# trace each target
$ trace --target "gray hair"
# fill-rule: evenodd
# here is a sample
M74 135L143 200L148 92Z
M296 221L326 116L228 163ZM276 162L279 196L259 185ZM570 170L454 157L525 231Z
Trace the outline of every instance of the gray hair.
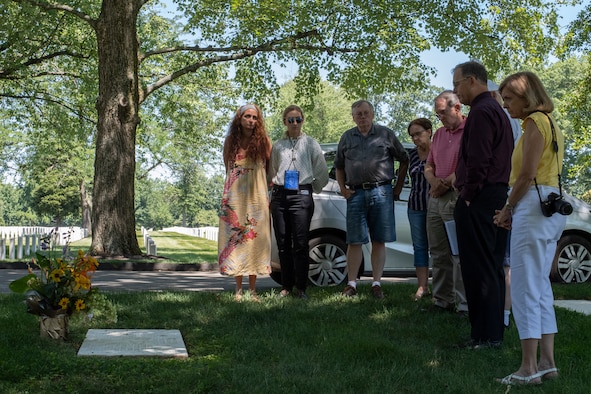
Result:
M434 102L443 98L446 102L447 107L450 108L459 103L459 99L457 95L451 90L445 90L439 94L434 100Z
M371 111L375 113L375 111L374 107L369 101L365 100L362 99L354 102L351 107L352 111L356 108L360 106L365 103L370 107Z

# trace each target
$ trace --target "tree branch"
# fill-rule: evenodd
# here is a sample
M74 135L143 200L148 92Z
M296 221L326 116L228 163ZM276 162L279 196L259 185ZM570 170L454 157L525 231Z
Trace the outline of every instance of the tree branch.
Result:
M238 60L254 56L259 53L264 52L276 52L281 49L285 51L304 50L318 52L325 52L332 55L336 52L343 53L357 52L361 49L349 48L341 48L323 45L319 46L311 45L304 45L297 43L297 40L307 37L314 36L320 37L318 31L316 29L305 32L302 32L295 35L279 39L272 40L254 47L245 47L235 46L215 48L210 46L204 48L196 47L179 47L162 49L157 51L147 52L140 60L144 60L149 57L161 54L182 51L205 52L239 52L228 55L220 55L196 62L161 78L153 84L148 86L143 90L139 102L143 102L147 96L156 90L182 76L212 64ZM288 43L288 47L278 48L283 46Z
M39 8L46 10L57 10L66 12L71 14L88 23L92 28L96 30L96 26L97 20L93 19L88 15L70 6L64 4L48 3L40 2L33 0L12 0L13 2L20 3L26 3Z
M159 50L146 52L143 57L140 57L140 62L151 56L180 51L205 52L234 52L248 49L248 47L238 46L223 47L215 48L211 46L203 48L196 46L184 46L180 47L164 48ZM293 46L296 42L298 40L308 37L314 36L318 37L320 36L317 29L307 31L295 34L295 35L269 41L252 48L258 48L270 46L278 46L289 43Z
M165 164L162 159L158 159L158 160L154 162L154 164L141 173L139 173L136 175L137 179L144 179L148 177L149 173L159 166L163 164Z
M21 69L31 66L42 63L49 60L62 56L68 56L81 59L87 59L88 57L71 52L67 50L63 50L52 53L36 58L32 58L22 63L6 69L4 70L0 70L0 79L8 79L12 74Z
M80 118L96 126L96 119L93 119L86 116L74 107L58 99L52 98L50 94L46 93L45 95L35 94L16 95L6 94L0 93L0 97L12 99L22 100L43 101L55 104L60 106L75 114ZM42 94L44 92L39 92Z

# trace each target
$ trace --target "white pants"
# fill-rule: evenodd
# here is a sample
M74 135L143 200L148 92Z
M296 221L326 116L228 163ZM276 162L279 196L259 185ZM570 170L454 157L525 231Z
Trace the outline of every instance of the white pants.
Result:
M511 286L512 309L520 339L540 339L543 334L555 334L557 330L553 295L549 275L556 250L557 242L561 235L566 223L566 216L556 213L549 217L543 216L540 206L540 200L535 187L531 187L517 205L513 213L513 217L510 246ZM539 185L541 197L544 201L550 192L558 193L558 189L553 187Z

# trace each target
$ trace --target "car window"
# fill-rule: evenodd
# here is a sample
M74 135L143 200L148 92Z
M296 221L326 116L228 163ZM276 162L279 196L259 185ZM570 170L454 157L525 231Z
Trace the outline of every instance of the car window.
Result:
M326 147L321 145L323 149L324 153L325 160L329 171L329 178L334 179L336 179L336 170L334 167L334 161L336 157L337 152L335 146L334 151L332 148L332 143L328 151Z

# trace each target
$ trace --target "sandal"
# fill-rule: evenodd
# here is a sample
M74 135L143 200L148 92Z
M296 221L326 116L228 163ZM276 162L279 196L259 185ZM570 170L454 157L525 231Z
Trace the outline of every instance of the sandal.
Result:
M242 289L235 291L235 300L237 301L241 301L243 294L243 293Z
M258 293L254 290L250 290L250 297L252 301L256 302L260 302L260 299Z
M414 301L418 301L425 297L432 295L430 294L432 293L428 290L426 291L424 291L419 294L418 291L414 294L413 299Z
M544 370L540 370L538 373L542 379L554 379L558 378L558 370L556 367L552 367Z
M538 385L542 383L541 378L542 375L539 372L529 376L520 376L515 374L511 374L501 379L495 379L500 383L506 385ZM540 380L533 381L537 379Z

